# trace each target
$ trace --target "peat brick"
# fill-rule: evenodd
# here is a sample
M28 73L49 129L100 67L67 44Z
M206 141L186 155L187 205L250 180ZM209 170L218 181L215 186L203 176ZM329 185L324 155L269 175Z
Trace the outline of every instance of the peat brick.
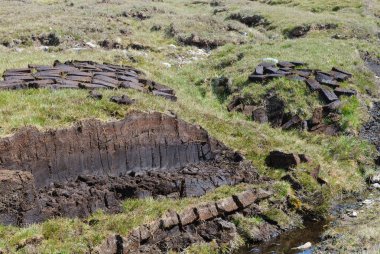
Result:
M196 211L199 217L199 220L204 221L214 218L218 216L218 213L215 203L210 203L202 205L196 207Z
M256 201L256 194L255 192L251 190L248 190L233 196L233 198L240 208L242 209L252 204Z
M185 210L179 215L179 220L181 225L184 226L191 224L194 222L198 220L198 216L195 210L195 208L189 208Z
M301 161L298 155L293 153L286 153L279 151L271 151L269 155L267 156L266 161L267 166L280 169L286 169L288 170L297 166L301 163Z
M219 212L219 214L230 213L235 211L239 209L238 205L237 205L232 197L231 197L224 199L217 202L216 201L216 206Z

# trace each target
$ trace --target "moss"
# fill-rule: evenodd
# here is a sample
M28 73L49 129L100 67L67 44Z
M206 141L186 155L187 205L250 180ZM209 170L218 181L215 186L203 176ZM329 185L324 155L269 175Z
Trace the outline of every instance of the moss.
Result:
M277 223L278 226L282 229L288 229L292 226L293 222L292 220L286 213L279 209L275 208L271 208L266 211L263 212L263 215L268 219Z
M26 2L9 2L0 9L2 24L0 28L0 41L12 38L18 38L25 42L22 54L0 46L0 72L10 68L24 67L30 63L51 65L55 60L65 61L74 59L110 62L118 64L132 65L145 71L148 77L174 88L179 99L176 103L130 90L102 91L105 99L98 101L87 99L87 91L52 90L0 91L0 136L9 135L23 127L32 125L40 129L61 128L87 118L96 118L106 121L120 119L131 110L155 111L166 112L171 109L182 119L202 126L214 137L232 148L240 151L257 167L261 174L280 180L285 171L266 168L265 158L269 151L278 149L308 154L321 165L320 176L330 184L318 191L325 202L316 204L312 202L313 194L318 188L305 171L299 176L305 187L305 196L309 196L311 200L302 201L302 206L322 213L327 211L329 196L335 197L344 192L359 192L365 189L365 178L373 168L374 147L353 137L327 137L297 132L286 132L248 121L242 114L226 112L226 102L220 102L212 92L207 81L213 77L224 76L234 79L233 85L251 96L254 101L261 101L269 91L274 90L287 102L286 111L309 118L313 108L321 103L316 94L310 93L303 83L280 79L271 81L267 86L247 82L247 77L262 58L271 57L281 60L299 60L309 63L309 68L319 68L327 71L335 65L355 74L351 81L344 83L344 87L356 89L361 93L375 92L377 88L374 78L360 58L359 51L369 51L379 55L376 30L378 25L375 16L379 13L380 5L372 1L371 9L356 0L330 1L326 0L314 1L294 0L258 1L228 0L223 2L230 11L211 17L215 7L208 5L193 5L191 0L178 1L173 0L150 2L149 7L165 11L156 13L148 20L140 21L120 16L122 11L135 7L139 9L146 7L147 3L138 0L93 4L97 1L77 0L73 6L63 1L47 0L35 0ZM84 220L57 219L24 228L0 226L0 247L14 253L18 244L26 239L41 235L45 238L37 248L38 253L83 253L100 242L110 233L126 234L134 227L158 217L168 208L181 209L194 203L226 197L247 187L242 185L234 187L224 187L200 199L168 200L128 200L123 204L124 212L117 215L109 215L99 212ZM123 43L142 42L153 49L148 51L92 50L76 52L69 49L87 41L99 41L105 38L120 38ZM342 99L343 104L341 126L351 133L357 131L363 121L368 101L352 97ZM198 49L180 45L176 39L181 34L187 36L194 32L201 38L227 43L202 56L194 54ZM254 10L272 23L267 27L251 28L225 19L231 13L237 13L246 9ZM337 29L325 31L310 31L305 38L290 40L283 39L282 32L286 28L307 24L314 25L320 23L338 24ZM63 36L61 45L46 52L34 48L31 36L51 31L49 24L55 24L52 29ZM296 209L300 204L287 183L279 181L274 184L274 201L283 201L288 197ZM137 101L134 106L119 106L108 101L109 96L126 94ZM149 31L155 23L166 29L173 22L177 31L173 38L165 35L165 29L153 33ZM277 220L284 219L284 225L294 223L296 216L292 214L287 215L275 210L270 216ZM120 35L120 27L127 27L130 32L128 36ZM344 40L330 39L336 33L348 38ZM161 68L163 61L173 64L171 69ZM197 87L193 85L200 80L205 82ZM369 10L373 15L363 15ZM245 44L237 45L232 42L241 42Z
M254 216L255 217L244 217L241 215L235 215L232 220L232 221L235 225L238 231L238 232L243 238L245 242L253 242L257 241L258 237L257 237L260 233L260 227L264 222L262 218Z

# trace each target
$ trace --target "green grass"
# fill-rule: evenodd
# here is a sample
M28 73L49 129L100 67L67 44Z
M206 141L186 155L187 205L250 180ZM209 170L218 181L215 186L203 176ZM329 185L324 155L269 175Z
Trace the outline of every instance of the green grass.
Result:
M171 209L179 212L190 206L206 202L215 201L227 197L244 190L250 185L241 185L233 187L220 187L216 191L211 192L200 198L186 198L178 200L172 199L165 199L155 200L151 198L137 200L135 199L130 199L123 202L123 212L119 214L113 215L106 214L100 211L92 215L85 220L60 218L54 219L24 228L19 228L7 226L0 226L0 248L14 254L18 248L20 253L28 253L28 248L34 248L37 253L45 254L60 253L86 253L89 249L97 246L108 236L115 233L123 235L127 235L133 228L160 218L167 210ZM33 239L41 239L35 244L26 245L22 243L30 242Z
M365 177L376 169L373 163L374 147L354 136L368 117L367 106L371 104L367 90L376 96L377 90L374 78L360 58L360 51L369 51L380 56L377 39L379 4L372 0L364 1L351 0L337 1L265 0L259 1L227 0L222 2L227 11L212 15L215 8L207 4L193 4L192 0L168 0L163 2L125 1L111 0L106 3L95 0L87 1L81 0L69 2L44 0L26 1L8 1L0 10L0 42L14 43L12 48L0 47L0 72L10 68L24 67L30 64L51 64L57 59L63 61L75 59L132 65L145 71L148 77L174 88L179 100L175 103L163 99L129 90L103 91L104 99L98 102L87 98L87 90L60 90L0 91L0 136L7 136L26 126L34 126L42 130L71 126L77 121L89 118L96 118L106 121L119 119L132 110L167 112L171 110L188 122L201 125L213 136L232 148L240 151L257 167L260 173L278 180L288 172L268 168L265 164L265 158L271 150L278 149L289 152L305 153L321 166L320 177L328 182L328 188L321 188L307 175L310 169L301 164L294 173L305 187L302 195L314 197L315 192L325 197L325 203L320 207L313 207L312 200L300 199L286 182L277 182L273 186L275 193L273 201L290 198L297 209L307 208L325 211L330 197L339 197L343 193L359 193L366 188ZM226 106L230 98L222 100L212 91L211 80L216 77L225 76L233 79L233 86L247 94L255 101L261 101L267 92L273 90L286 102L286 111L310 118L313 108L322 104L317 95L310 92L302 82L292 82L281 79L272 81L266 86L247 82L247 77L261 60L268 57L284 60L297 60L307 62L309 67L328 71L335 65L353 73L354 77L342 86L358 90L361 95L357 98L343 98L341 125L351 136L329 137L294 131L283 131L249 121L241 114L227 112ZM76 219L55 219L22 229L0 226L0 248L14 252L28 240L43 238L36 248L35 253L82 253L88 250L88 246L95 246L110 233L126 234L132 228L158 217L169 208L182 209L190 204L224 197L239 191L242 187L226 187L199 199L169 200L129 200L124 203L124 213L116 215L107 215L100 212L86 219L95 223L90 225L84 221ZM70 49L91 41L105 40L120 41L125 48L133 42L149 46L150 50L104 50L100 49L77 51ZM271 23L266 27L250 28L236 21L228 20L229 14L239 12L262 15ZM338 28L324 31L313 29L302 39L286 39L285 32L293 27L306 24L312 26L329 23L338 24ZM209 52L182 45L179 38L197 35L202 40L214 40L226 45ZM60 37L62 44L46 52L39 50L31 35L54 32ZM152 17L142 21L122 16L123 12L132 9L145 10L151 11ZM109 96L127 94L136 100L136 105L122 106L109 102ZM287 221L283 226L299 221L295 214L284 215L278 212L269 215L275 219ZM189 249L189 253L209 253L214 248L213 244L205 246L195 246ZM34 253L30 246L20 249L19 253ZM153 25L163 26L160 31L150 32ZM345 40L331 39L334 34L345 36ZM168 35L171 24L176 32ZM121 29L130 31L127 35L120 33ZM20 39L22 44L18 45L12 41ZM173 66L167 69L163 63L169 63Z

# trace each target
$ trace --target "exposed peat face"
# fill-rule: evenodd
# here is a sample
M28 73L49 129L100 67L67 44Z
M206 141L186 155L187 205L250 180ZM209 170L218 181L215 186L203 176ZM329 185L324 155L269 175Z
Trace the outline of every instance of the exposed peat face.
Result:
M34 128L26 128L10 137L0 139L0 224L23 225L41 221L57 216L84 217L99 209L114 213L120 211L120 202L128 198L155 197L160 196L177 197L200 196L219 186L237 184L243 182L255 182L258 178L256 170L239 155L228 149L222 144L211 138L205 130L198 126L189 124L176 118L158 113L148 113L132 112L124 120L106 123L95 120L83 121L70 128L42 132Z

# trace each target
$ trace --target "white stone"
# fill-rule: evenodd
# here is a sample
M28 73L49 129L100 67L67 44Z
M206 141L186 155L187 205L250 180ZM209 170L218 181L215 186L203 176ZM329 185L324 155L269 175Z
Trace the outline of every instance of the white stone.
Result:
M377 188L375 189L380 189L380 184L379 183L376 183L372 184L372 187Z
M161 63L167 68L171 68L171 64L166 62Z
M49 49L49 47L47 46L42 46L38 47L38 49L44 51L48 51Z
M91 48L96 48L99 46L95 44L96 43L91 42L87 42L86 45Z
M371 200L367 199L365 200L361 203L368 205L373 203L373 201Z
M294 249L300 250L304 250L308 249L312 247L312 243L310 242L308 242L300 246L293 248Z
M371 177L371 182L374 183L380 183L380 173L376 174Z

